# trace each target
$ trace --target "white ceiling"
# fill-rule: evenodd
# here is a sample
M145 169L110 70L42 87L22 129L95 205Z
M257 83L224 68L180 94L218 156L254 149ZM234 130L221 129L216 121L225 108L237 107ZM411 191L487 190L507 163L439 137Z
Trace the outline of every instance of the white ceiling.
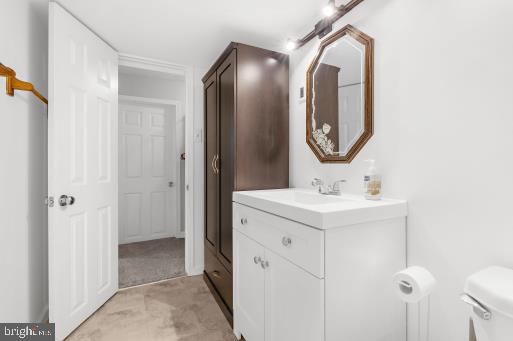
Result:
M297 38L310 31L321 16L321 10L328 0L180 0L58 0L62 5L120 52L183 64L204 67L209 67L230 41L236 41L270 49L283 51L285 41L290 37Z

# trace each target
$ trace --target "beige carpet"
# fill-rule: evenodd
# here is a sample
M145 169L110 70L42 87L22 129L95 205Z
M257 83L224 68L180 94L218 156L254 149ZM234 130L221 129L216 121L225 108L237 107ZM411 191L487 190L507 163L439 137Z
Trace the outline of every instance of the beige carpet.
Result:
M125 244L119 245L119 287L121 288L153 282L185 275L185 260L184 239L170 238L163 238L154 240Z
M121 290L77 329L67 340L74 341L150 341L156 340L179 341L232 341L236 340L228 323L203 280L201 276L176 278L158 283Z

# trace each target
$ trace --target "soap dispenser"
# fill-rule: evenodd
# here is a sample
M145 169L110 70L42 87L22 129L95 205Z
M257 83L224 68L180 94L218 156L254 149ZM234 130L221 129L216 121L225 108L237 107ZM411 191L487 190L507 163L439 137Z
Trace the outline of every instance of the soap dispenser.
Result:
M365 160L369 163L369 167L364 175L364 194L366 199L371 200L380 200L382 195L381 190L381 176L378 171L375 165L375 160Z

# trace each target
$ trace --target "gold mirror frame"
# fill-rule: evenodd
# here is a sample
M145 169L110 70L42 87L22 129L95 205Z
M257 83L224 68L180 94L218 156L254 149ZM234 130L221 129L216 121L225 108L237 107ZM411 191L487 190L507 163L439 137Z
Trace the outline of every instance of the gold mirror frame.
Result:
M306 84L307 88L306 99L306 139L307 143L321 163L350 163L367 142L373 136L373 96L374 40L370 37L351 25L347 25L321 42L319 49L314 59L307 70L307 77ZM313 94L314 74L320 59L327 47L347 34L365 46L365 88L364 131L345 156L340 156L326 155L315 142L312 135L312 122L313 106L312 108Z

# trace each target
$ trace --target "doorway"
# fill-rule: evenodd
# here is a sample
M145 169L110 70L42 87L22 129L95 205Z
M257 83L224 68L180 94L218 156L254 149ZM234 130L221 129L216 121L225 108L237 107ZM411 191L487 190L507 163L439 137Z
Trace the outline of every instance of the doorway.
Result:
M186 275L185 268L185 161L185 117L182 104L185 100L185 76L120 65L119 70L119 113L118 118L119 154L119 198L119 287L122 288L159 281Z

